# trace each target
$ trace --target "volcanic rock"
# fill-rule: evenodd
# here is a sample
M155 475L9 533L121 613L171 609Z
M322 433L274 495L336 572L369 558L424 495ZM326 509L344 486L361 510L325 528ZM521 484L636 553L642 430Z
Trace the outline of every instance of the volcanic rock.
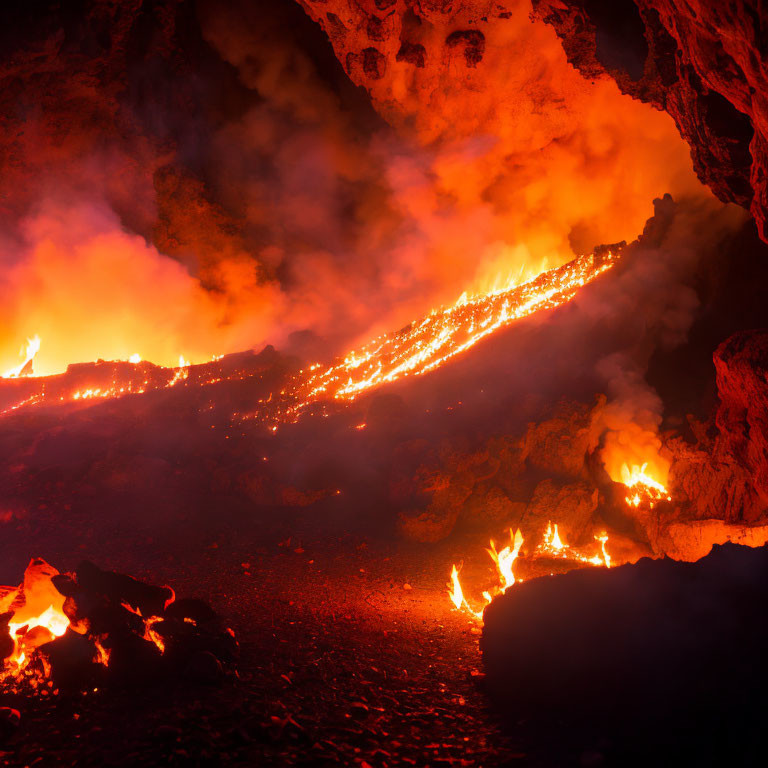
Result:
M667 448L672 457L670 480L675 496L689 499L691 516L702 520L717 519L737 525L733 536L739 541L739 526L754 525L764 521L768 510L768 332L761 330L738 332L718 347L714 356L720 404L715 417L717 434L712 440L706 430L698 429L699 443L693 447L679 438L667 441Z
M718 391L721 403L715 419L720 432L719 448L731 456L750 473L755 490L764 509L768 509L768 330L753 330L735 334L717 348L714 355Z
M524 440L521 458L530 468L556 476L584 477L586 473L585 462L590 443L590 429L593 418L593 408L585 404L573 403L562 403L553 417L544 421L530 424ZM601 400L598 406L605 401Z
M526 503L519 501L512 501L498 485L481 484L474 489L472 493L465 501L461 514L461 518L466 527L488 531L510 527L514 529L520 526L526 511Z
M655 551L661 551L673 559L693 562L708 555L714 546L730 542L751 547L760 547L768 543L768 525L748 526L731 524L719 519L704 520L673 523L664 527L654 545Z
M551 520L558 523L560 530L569 544L579 545L591 539L594 514L598 504L598 490L585 481L567 484L559 484L549 479L543 481L537 486L532 499L527 507L523 520L523 530L536 537L544 531Z
M753 764L742 755L756 749L752 735L760 730L768 671L764 651L768 636L768 619L760 607L768 597L768 548L753 549L730 544L718 547L707 557L695 563L645 559L619 568L576 570L560 576L528 580L507 591L486 609L481 644L488 688L495 702L516 722L522 717L541 717L553 744L559 744L558 723L569 724L582 739L586 728L592 738L620 734L630 750L628 759L616 754L610 765L645 765L659 762L670 765L703 763L692 758L691 749L703 752L711 765L713 740L728 746L730 764ZM703 728L712 728L712 739L702 739ZM677 750L686 757L677 760Z
M409 509L399 512L397 523L399 532L405 539L425 543L435 543L447 537L453 530L458 518L461 507L470 489L453 488L449 486L437 492L424 510L416 509Z
M626 0L614 3L597 3L590 0L533 0L534 13L555 28L569 61L589 79L610 74L622 91L669 113L690 147L696 173L722 201L738 203L752 212L762 238L768 241L768 61L765 42L765 11L760 0L736 0L732 2L707 2L703 0L682 3L671 0Z

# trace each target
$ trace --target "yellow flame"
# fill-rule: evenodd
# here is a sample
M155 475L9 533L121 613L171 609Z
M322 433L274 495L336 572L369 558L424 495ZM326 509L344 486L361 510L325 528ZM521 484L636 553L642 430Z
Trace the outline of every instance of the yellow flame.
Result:
M490 549L487 550L496 565L501 581L500 589L503 592L515 583L515 577L512 569L520 551L523 541L522 534L519 527L513 537L511 528L509 531L511 540L510 545L506 546L499 552L497 552L494 541L490 540Z
M664 485L650 475L647 470L648 462L641 465L629 465L625 462L621 468L621 483L633 491L626 496L626 502L633 507L639 507L642 502L652 508L661 499L671 500L668 490Z
M10 369L3 374L3 378L15 378L21 375L26 366L33 361L39 350L41 345L40 336L36 335L27 339L25 347L21 350L20 354L24 356L24 361L16 367Z
M525 540L519 527L514 535L509 531L511 543L498 551L494 541L490 540L490 547L486 550L496 566L498 585L481 593L486 604L477 612L468 603L459 579L459 570L454 563L451 573L451 582L449 586L449 596L455 609L468 613L476 619L482 621L485 609L498 595L503 594L511 587L523 580L515 576L513 569ZM594 537L600 544L600 554L587 554L582 550L574 549L561 540L557 523L553 526L550 520L542 541L532 554L532 558L541 557L556 557L579 563L586 563L596 566L611 567L611 560L606 547L609 538L606 533Z

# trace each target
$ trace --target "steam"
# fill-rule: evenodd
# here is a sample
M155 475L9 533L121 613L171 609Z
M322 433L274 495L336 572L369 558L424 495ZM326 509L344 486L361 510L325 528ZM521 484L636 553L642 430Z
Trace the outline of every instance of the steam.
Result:
M25 132L14 144L20 172L3 185L11 204L2 215L0 258L7 269L1 283L0 369L14 364L19 344L35 333L43 340L36 371L49 374L79 360L125 358L135 353L161 364L175 364L180 354L193 361L270 342L283 346L294 332L308 330L325 341L328 351L339 351L405 323L466 292L480 292L518 282L602 243L634 238L651 212L651 200L662 194L709 196L693 175L688 150L668 116L621 95L612 80L589 83L570 67L552 29L529 20L527 3L517 4L511 18L487 25L484 59L472 70L437 55L446 30L425 22L420 29L426 48L436 52L424 70L396 62L387 77L371 84L370 97L352 86L319 29L294 6L234 1L199 3L198 31L219 65L174 75L173 65L151 76L155 89L114 100L110 92L77 88L78 63L59 57L62 99L42 99L42 114L25 116ZM189 114L179 101L157 97L164 90L202 99L205 108ZM221 105L214 95L227 91L235 104ZM687 308L675 304L679 322L684 327ZM128 61L132 76L147 63ZM34 61L28 73L30 88L36 87Z

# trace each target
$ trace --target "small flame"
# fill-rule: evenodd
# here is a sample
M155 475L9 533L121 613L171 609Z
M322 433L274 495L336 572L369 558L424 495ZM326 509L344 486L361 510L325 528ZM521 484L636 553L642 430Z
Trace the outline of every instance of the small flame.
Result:
M495 544L492 539L490 543L490 549L487 550L496 565L501 581L501 586L500 588L502 593L515 584L515 577L512 569L515 561L519 554L523 541L522 534L519 527L513 537L512 529L509 530L511 541L510 545L506 546L499 552L496 551Z
M607 534L604 533L600 536L595 538L601 543L601 550L605 567L609 569L611 566L611 559L609 555L606 550L606 545L608 538Z
M462 588L459 579L459 572L455 564L454 563L451 574L452 588L449 593L452 601L456 609L460 609L465 602Z
M138 353L134 353L129 357L128 362L133 364L137 364L141 362L142 358L141 357Z
M663 499L670 501L671 497L666 487L648 473L648 462L641 465L629 465L625 462L621 468L621 483L634 492L626 495L626 501L630 506L639 507L641 503L645 503L651 508L659 501Z
M13 652L5 660L3 668L0 672L0 681L11 677L19 678L28 665L33 651L39 646L65 634L70 625L70 619L63 613L64 598L53 585L52 578L60 573L41 559L31 561L25 572L23 584L16 588L0 588L0 613L13 611L8 627L8 632L14 644Z
M19 365L9 370L3 374L3 378L15 378L21 376L26 376L32 374L32 364L41 346L40 336L36 335L27 339L25 347L19 353L24 356L24 361Z
M482 593L485 604L479 611L474 610L468 603L459 579L459 569L454 563L451 573L451 582L449 586L449 597L455 609L463 611L481 621L486 607L499 595L504 594L510 587L523 581L514 574L513 568L525 540L519 527L513 536L510 528L510 544L498 551L494 541L490 540L490 547L486 550L496 566L498 585ZM600 543L600 554L587 554L566 544L560 536L557 523L553 525L550 520L542 541L533 553L531 557L556 557L579 563L586 563L596 566L611 567L611 559L607 551L608 534L604 533L593 538Z

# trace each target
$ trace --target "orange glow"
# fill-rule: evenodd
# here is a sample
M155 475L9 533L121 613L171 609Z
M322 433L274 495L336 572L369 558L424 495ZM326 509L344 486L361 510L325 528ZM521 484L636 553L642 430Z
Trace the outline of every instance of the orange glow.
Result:
M21 353L24 357L24 361L16 367L10 369L3 374L3 378L14 378L32 374L32 364L36 355L40 348L42 342L36 334L33 338L28 338L26 344Z
M642 466L634 465L630 468L625 462L621 468L621 481L629 490L626 499L627 504L638 508L642 503L652 508L658 500L666 499L670 502L671 498L666 487L650 475L648 471L648 463L644 463Z
M14 650L6 660L0 675L0 680L11 678L20 678L29 663L33 651L41 645L63 635L70 625L69 619L63 612L64 598L53 585L51 578L60 574L57 570L41 559L33 559L25 571L23 583L18 588L6 587L0 588L0 614L12 611L13 614L8 625L8 631L14 643Z
M522 581L513 573L513 566L519 555L524 541L520 528L513 534L510 528L510 544L500 550L496 549L494 541L490 541L490 548L486 550L494 563L497 574L497 585L482 593L485 604L478 610L473 609L467 601L459 577L459 570L454 563L451 573L451 581L449 585L449 597L455 609L462 611L481 621L486 607L497 596L505 593L509 588ZM600 544L600 554L591 554L571 547L564 543L560 537L557 524L553 525L549 522L542 541L530 555L531 559L546 557L554 557L563 559L573 563L580 563L611 568L611 559L606 548L608 537L605 533L594 537Z

